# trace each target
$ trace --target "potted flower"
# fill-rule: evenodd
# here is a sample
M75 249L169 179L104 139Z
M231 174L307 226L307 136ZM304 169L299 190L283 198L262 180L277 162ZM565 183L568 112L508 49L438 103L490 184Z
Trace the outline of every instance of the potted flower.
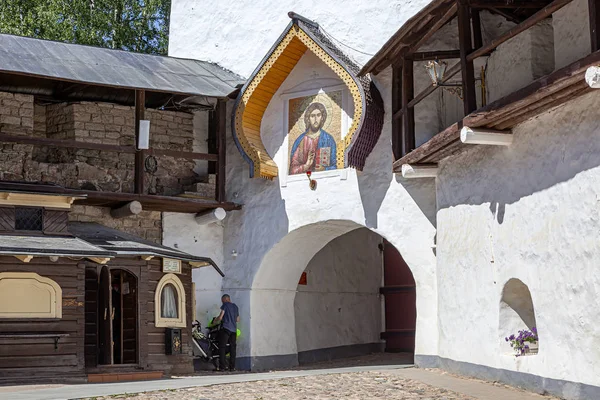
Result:
M506 341L510 343L511 347L515 350L516 356L520 356L528 354L537 354L539 349L538 342L538 335L536 327L532 327L531 331L527 330L519 330L517 337L513 334L505 338Z

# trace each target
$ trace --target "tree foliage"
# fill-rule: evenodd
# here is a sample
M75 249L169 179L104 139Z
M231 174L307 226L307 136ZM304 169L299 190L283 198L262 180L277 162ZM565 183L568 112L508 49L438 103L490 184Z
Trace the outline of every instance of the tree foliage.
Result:
M131 51L156 54L167 54L170 0L0 0L0 32L38 38L121 49Z

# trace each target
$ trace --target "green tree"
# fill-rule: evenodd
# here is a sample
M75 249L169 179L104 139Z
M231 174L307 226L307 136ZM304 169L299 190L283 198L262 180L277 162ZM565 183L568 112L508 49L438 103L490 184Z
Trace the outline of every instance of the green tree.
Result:
M170 0L0 0L0 33L12 34L52 40L114 48L138 52L157 54L167 54L170 7Z

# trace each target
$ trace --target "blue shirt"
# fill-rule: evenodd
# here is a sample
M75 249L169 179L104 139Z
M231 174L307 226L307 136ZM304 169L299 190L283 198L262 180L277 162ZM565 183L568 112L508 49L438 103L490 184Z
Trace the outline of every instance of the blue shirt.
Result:
M230 332L235 333L237 330L237 319L239 315L239 311L237 305L231 302L227 302L222 304L221 308L224 312L223 316L222 321L223 328L227 329Z

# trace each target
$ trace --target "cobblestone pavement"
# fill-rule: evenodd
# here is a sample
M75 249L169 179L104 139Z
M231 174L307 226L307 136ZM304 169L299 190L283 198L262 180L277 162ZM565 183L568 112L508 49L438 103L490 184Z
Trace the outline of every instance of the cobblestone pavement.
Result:
M470 400L476 398L456 393L443 389L430 386L417 381L401 378L389 371L366 372L324 375L251 382L229 384L174 390L150 392L134 395L123 395L97 398L95 399L118 399L155 400L171 399L194 400L306 400L342 399L357 400L396 400Z

